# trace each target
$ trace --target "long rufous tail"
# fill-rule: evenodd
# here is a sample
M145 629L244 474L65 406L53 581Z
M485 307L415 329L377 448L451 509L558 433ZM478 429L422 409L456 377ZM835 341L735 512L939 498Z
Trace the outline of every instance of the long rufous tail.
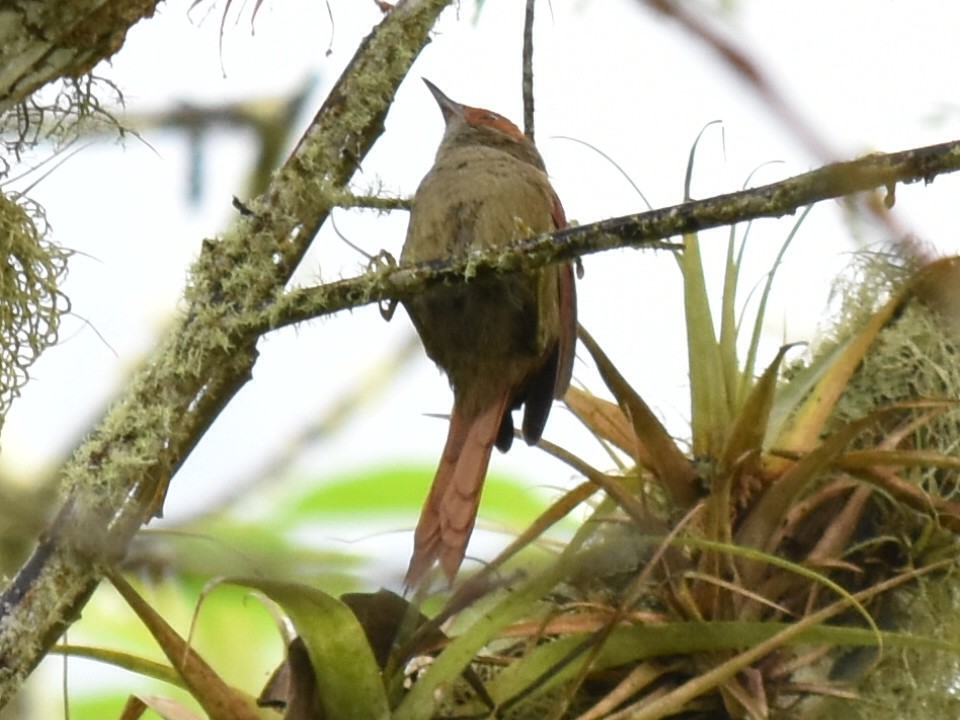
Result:
M498 401L484 409L473 420L465 419L456 402L451 417L447 440L429 495L423 507L414 538L414 550L405 578L405 587L410 588L416 587L437 559L447 579L452 581L463 560L468 542L473 529L492 449L497 438L502 418L507 409L510 394L506 391Z

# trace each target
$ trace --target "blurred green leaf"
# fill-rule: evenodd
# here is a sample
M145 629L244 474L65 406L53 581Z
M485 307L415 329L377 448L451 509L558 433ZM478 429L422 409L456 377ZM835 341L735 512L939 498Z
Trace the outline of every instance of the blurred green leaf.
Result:
M301 584L252 579L233 579L228 582L260 590L284 608L306 646L316 675L317 686L326 717L341 720L374 720L389 718L389 707L379 668L363 628L350 608L339 600L317 589Z
M297 482L298 486L308 487L310 491L288 498L277 507L277 521L293 523L311 521L319 517L342 516L356 518L358 510L370 515L408 513L418 514L435 474L435 467L419 465L392 465L384 467L366 469L329 480ZM504 522L526 524L541 511L545 502L528 483L492 472L487 478L483 499L483 513L496 516Z

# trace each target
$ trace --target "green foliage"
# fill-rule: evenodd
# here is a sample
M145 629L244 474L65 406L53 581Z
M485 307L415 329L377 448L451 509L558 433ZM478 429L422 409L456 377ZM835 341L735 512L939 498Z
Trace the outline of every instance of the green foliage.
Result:
M293 623L299 636L305 643L313 669L324 717L339 718L346 720L386 720L389 716L386 695L380 672L364 631L352 610L346 604L318 590L301 585L255 580L242 580L243 585L258 589L280 605Z

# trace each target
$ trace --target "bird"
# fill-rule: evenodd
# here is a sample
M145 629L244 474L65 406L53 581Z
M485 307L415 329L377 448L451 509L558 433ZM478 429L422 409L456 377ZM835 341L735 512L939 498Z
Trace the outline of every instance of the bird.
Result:
M493 446L506 453L514 437L513 411L523 406L522 437L531 446L540 440L554 398L562 397L571 381L577 323L576 298L573 265L566 263L533 270L486 274L455 283L434 285L402 302L418 333L426 353L448 377L454 397L446 442L414 535L414 548L405 578L405 588L418 588L436 562L451 584L462 564L476 518ZM515 124L498 113L454 102L428 80L423 79L443 113L445 129L433 166L420 183L411 203L409 223L400 263L424 263L465 258L472 252L505 247L523 237L566 227L565 212L550 182L540 152Z

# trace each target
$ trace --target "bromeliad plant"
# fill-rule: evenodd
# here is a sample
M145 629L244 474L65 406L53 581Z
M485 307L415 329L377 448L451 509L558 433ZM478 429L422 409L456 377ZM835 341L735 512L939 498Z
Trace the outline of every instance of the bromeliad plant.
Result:
M763 292L744 369L737 363L734 293L740 261L731 236L718 339L706 297L697 237L687 237L680 261L685 283L692 406L692 458L687 459L587 334L583 338L617 401L616 407L577 393L573 405L598 434L635 457L645 493L662 499L657 509L635 508L611 492L641 533L660 522L671 530L655 554L609 610L620 624L641 605L658 610L660 629L672 627L677 642L649 656L648 647L611 690L586 717L597 717L629 701L624 717L651 718L691 712L693 717L822 717L825 696L852 696L862 673L873 665L877 652L848 652L850 646L936 646L938 642L879 630L907 628L904 598L933 595L919 577L938 569L942 578L955 561L954 535L960 527L960 503L956 503L957 394L960 370L954 369L957 346L949 322L955 315L956 258L941 260L910 274L873 259L866 292L850 293L844 310L849 319L807 362L779 377L787 346L756 379L752 370L772 271ZM946 703L955 664L942 664L929 694ZM951 612L952 597L937 600L939 611ZM874 697L857 706L877 716ZM890 717L905 717L902 701L895 706ZM867 295L883 300L873 308L866 304ZM939 644L955 656L958 645ZM912 590L890 592L913 581Z
M781 371L788 346L756 378L753 369L772 271L762 294L745 365L738 364L735 292L742 251L731 236L718 337L707 298L697 236L687 237L679 261L685 283L692 405L691 455L683 451L586 331L580 335L617 403L572 390L566 400L597 436L635 460L635 470L613 476L602 473L557 450L588 477L588 483L570 492L502 556L453 595L451 607L480 588L491 572L553 520L600 487L607 496L555 563L506 592L486 598L482 609L400 700L399 717L468 716L494 711L512 717L823 717L825 712L877 712L877 696L860 695L882 674L884 651L901 677L905 653L960 652L960 645L915 623L916 617L954 610L950 593L937 593L957 560L953 536L960 528L956 475L959 414L953 400L960 382L960 370L945 371L958 351L949 329L957 260L941 260L917 271L869 275L869 292L879 304L866 306L866 293L848 293L847 321L803 363ZM482 649L501 668L485 686L485 694L435 709L437 693L451 685ZM926 698L939 707L953 702L949 688L956 664L930 665ZM904 704L883 700L892 717L906 717ZM899 383L890 378L893 367L901 367Z

